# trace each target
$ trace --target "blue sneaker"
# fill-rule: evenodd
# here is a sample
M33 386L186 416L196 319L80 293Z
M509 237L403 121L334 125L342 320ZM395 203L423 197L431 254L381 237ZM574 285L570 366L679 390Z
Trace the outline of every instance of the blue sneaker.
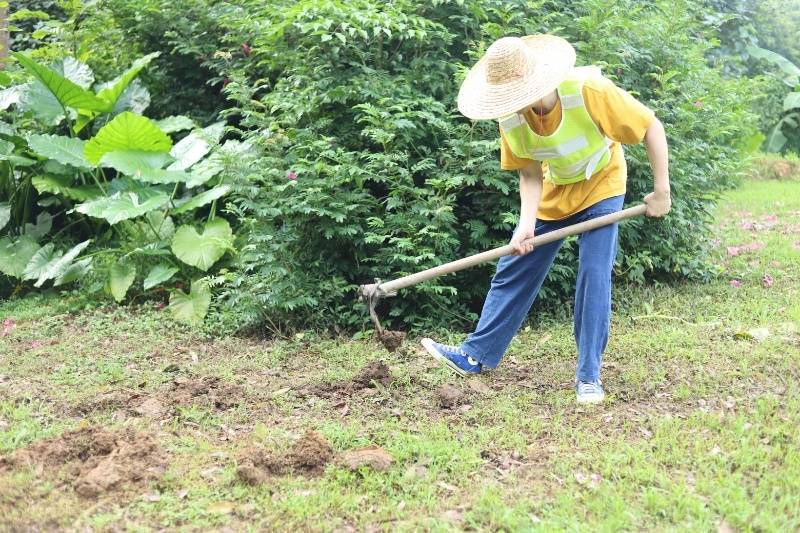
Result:
M583 381L579 381L576 386L577 402L580 403L592 404L601 403L604 399L605 395L600 379L590 382Z
M448 367L458 374L462 376L477 374L481 372L482 366L479 362L466 354L460 347L445 345L436 342L429 338L423 338L421 342L427 351L436 359L442 362Z

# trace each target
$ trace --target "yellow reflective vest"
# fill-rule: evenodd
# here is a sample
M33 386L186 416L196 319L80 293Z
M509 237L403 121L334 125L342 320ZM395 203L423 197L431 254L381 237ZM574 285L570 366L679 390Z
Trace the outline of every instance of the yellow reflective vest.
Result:
M566 185L589 179L607 165L611 158L610 146L614 143L602 133L586 109L582 94L583 82L588 76L601 76L600 67L590 66L574 68L567 80L558 85L557 90L562 110L561 122L553 134L546 136L539 135L533 131L522 113L516 113L499 118L499 123L510 149L517 157L547 162L550 170L550 177L556 185Z

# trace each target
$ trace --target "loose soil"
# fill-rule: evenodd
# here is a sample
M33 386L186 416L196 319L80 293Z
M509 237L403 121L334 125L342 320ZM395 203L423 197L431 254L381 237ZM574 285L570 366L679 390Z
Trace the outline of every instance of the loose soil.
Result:
M237 475L243 482L253 485L261 484L267 481L271 475L283 475L291 473L309 475L319 475L323 472L325 467L334 458L334 452L330 443L321 435L313 431L308 431L292 445L286 454L280 454L258 447L250 447L241 454L237 471Z
M8 456L0 459L0 471L33 468L39 478L47 476L52 472L63 472L65 483L83 497L96 497L106 492L144 483L162 477L167 465L166 454L153 436L146 433L136 433L131 430L112 432L96 428L85 428L67 432L59 437L39 441Z
M465 403L466 403L467 396L463 390L453 385L448 384L438 388L435 394L439 405L443 409L453 409Z
M342 381L310 387L302 392L306 392L324 398L330 399L341 395L350 396L355 392L371 388L375 388L377 384L387 388L392 382L392 378L390 370L387 364L381 361L374 361L365 366L357 376L350 380Z
M406 336L406 333L399 331L384 330L378 333L378 338L383 345L390 353L394 353L401 347Z

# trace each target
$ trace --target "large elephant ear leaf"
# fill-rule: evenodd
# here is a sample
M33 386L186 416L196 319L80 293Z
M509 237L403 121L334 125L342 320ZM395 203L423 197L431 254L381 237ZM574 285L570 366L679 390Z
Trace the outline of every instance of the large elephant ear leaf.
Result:
M28 143L31 149L39 155L59 162L60 163L80 168L91 168L91 166L86 160L83 155L85 141L76 138L54 135L31 134L28 138Z
M134 265L118 263L111 267L109 273L108 288L117 303L120 303L125 297L136 276L136 270Z
M161 53L154 52L136 60L129 69L98 92L97 96L108 104L108 112L113 109L117 101L129 85L144 67L145 67L156 57Z
M96 111L105 111L107 107L107 102L95 96L91 91L87 90L56 72L38 63L19 52L12 52L11 55L27 70L51 92L62 105L76 109L84 109Z
M101 128L95 136L86 143L84 150L84 157L91 163L97 165L104 154L115 151L141 150L155 152L168 152L172 146L172 142L168 135L161 130L148 118L129 112L122 112L110 122Z
M11 214L11 208L9 204L5 202L0 202L0 231L7 225L10 220Z
M190 167L199 161L211 150L212 146L218 143L224 133L225 121L220 121L200 130L195 130L178 142L172 149L171 154L177 160L168 167L169 170L183 170Z
M231 228L228 222L220 217L206 223L203 233L199 235L194 227L186 225L179 227L173 238L172 245L172 250L178 259L187 264L206 271L233 246L233 236Z
M178 320L192 325L196 325L200 324L206 315L210 306L211 300L211 292L207 283L200 280L192 282L190 293L187 294L180 290L173 291L170 296L169 307L171 314Z
M31 237L23 235L13 242L8 238L4 238L0 239L0 272L7 275L15 278L22 279L27 265L40 248L39 244Z
M192 210L203 206L227 194L230 190L230 186L226 185L221 185L198 194L192 197L173 210L173 214L178 214Z
M53 279L53 280L63 276L72 264L74 260L90 243L91 238L75 246L62 255L57 255L40 270L38 278L34 286L38 288L42 286L47 281Z
M138 217L160 208L169 202L169 195L157 190L140 189L136 191L119 191L108 197L100 197L81 204L75 207L75 211L97 218L103 218L112 225L121 221Z

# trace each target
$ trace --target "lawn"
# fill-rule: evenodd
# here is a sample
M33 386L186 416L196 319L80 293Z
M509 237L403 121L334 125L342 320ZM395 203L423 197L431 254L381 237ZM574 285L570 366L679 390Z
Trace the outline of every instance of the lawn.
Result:
M322 338L309 333L273 342L247 338L205 338L173 322L156 306L70 310L70 301L41 296L0 303L0 529L152 529L457 530L631 530L792 531L800 525L800 181L748 181L719 204L713 244L719 274L711 283L616 288L613 333L602 368L609 400L601 407L578 407L572 390L575 356L570 323L551 319L523 329L498 370L464 381L437 367L411 338L397 354L388 354L376 341ZM352 452L372 444L381 448Z

